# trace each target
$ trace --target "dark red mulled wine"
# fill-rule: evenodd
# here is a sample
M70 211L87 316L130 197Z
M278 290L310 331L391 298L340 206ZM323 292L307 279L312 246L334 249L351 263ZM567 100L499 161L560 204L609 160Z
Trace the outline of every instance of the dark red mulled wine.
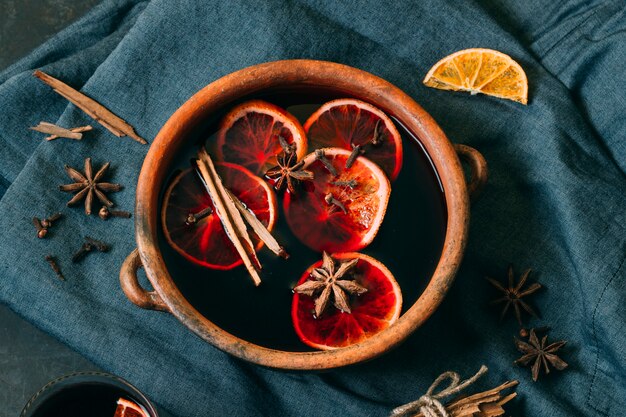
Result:
M169 246L160 229L160 245L169 273L183 295L200 313L226 331L245 340L269 348L292 351L306 351L310 349L300 341L294 330L290 313L293 287L306 269L321 258L321 254L309 249L296 238L285 222L282 204L282 193L278 193L278 220L272 233L291 255L288 260L280 259L264 247L257 253L263 266L261 274L263 281L259 287L254 287L243 265L228 271L211 270L188 261ZM403 167L398 177L391 185L391 193L385 218L374 241L361 252L379 260L393 273L401 288L403 296L403 311L409 308L419 296L432 275L440 257L444 239L447 217L444 196L437 173L419 140L394 119L403 140ZM274 94L257 97L285 108L303 123L322 103L340 97L335 94L306 94L290 92L285 94ZM189 160L194 157L199 146L206 143L208 150L215 140L215 133L222 114L218 114L188 141L190 145L171 168L172 178L177 170L189 168Z

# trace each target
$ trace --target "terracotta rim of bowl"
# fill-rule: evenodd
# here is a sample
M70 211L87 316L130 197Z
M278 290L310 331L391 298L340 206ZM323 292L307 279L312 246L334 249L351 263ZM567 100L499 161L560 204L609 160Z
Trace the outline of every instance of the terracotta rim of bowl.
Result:
M122 286L129 299L141 307L168 311L201 338L224 351L244 360L269 367L299 370L317 370L335 368L369 360L400 344L431 315L442 301L452 283L461 261L467 239L469 215L469 197L463 171L455 148L429 114L411 98L392 84L367 72L337 63L309 60L286 60L260 64L231 73L206 86L194 95L173 114L157 135L146 157L139 177L136 194L135 229L138 250L129 256L121 272ZM158 200L161 186L165 180L166 168L183 145L185 136L199 123L213 112L244 96L285 86L325 88L369 101L388 113L392 114L410 131L417 135L431 158L437 170L444 190L448 216L445 240L438 264L426 288L416 302L389 328L364 342L337 350L308 352L289 352L267 348L243 340L221 329L199 313L185 298L171 279L159 249L157 232L159 215ZM136 269L143 265L154 291L149 292L140 288L135 277L130 283L127 275L136 273Z

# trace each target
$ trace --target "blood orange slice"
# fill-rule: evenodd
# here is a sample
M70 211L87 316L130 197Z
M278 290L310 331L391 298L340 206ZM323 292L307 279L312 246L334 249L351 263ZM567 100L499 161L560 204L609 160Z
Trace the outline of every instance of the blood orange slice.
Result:
M366 157L378 164L383 170L391 181L395 180L401 170L403 157L401 136L392 121L384 112L368 103L359 100L346 98L327 102L308 118L304 126L306 132L312 148L335 147L352 150L354 146L360 146Z
M228 237L219 218L214 212L213 204L199 177L193 169L187 169L176 176L166 191L162 207L162 224L166 240L176 251L187 259L199 265L214 269L229 270L243 263L236 249ZM277 207L275 194L267 183L241 166L228 163L216 163L216 169L226 187L246 205L268 229L272 230L276 219ZM258 251L264 244L252 233L251 238Z
M287 221L293 233L307 246L316 251L338 252L357 251L369 245L376 235L384 217L390 192L389 181L382 170L375 163L364 157L358 157L350 168L345 167L351 152L343 149L333 148L326 148L308 155L303 159L304 163L303 168L313 173L314 179L304 183L297 193L286 193L284 199L284 209ZM325 166L323 160L336 171L337 176ZM317 153L323 153L324 157L320 160Z
M124 398L120 398L117 402L117 407L115 412L114 417L149 417L149 415L144 408L133 402Z
M268 169L276 165L276 155L283 150L279 138L282 137L287 144L294 146L298 161L307 153L307 142L306 135L299 121L292 115L283 109L273 104L260 100L251 100L234 107L222 120L217 138L217 155L220 160L235 163L245 167L257 175L265 173Z
M392 274L382 263L367 255L356 253L341 253L332 255L334 259L344 264L356 259L356 264L340 279L351 280L367 290L359 295L349 296L350 314L333 307L328 309L318 317L314 316L315 307L315 297L320 295L318 291L308 295L295 292L293 297L291 314L294 327L299 338L306 344L314 348L325 350L340 348L361 342L387 328L399 318L402 305L402 296L400 288ZM319 261L307 269L298 282L298 286L316 280L313 276L315 270L323 267L324 261ZM342 264L334 266L337 271Z

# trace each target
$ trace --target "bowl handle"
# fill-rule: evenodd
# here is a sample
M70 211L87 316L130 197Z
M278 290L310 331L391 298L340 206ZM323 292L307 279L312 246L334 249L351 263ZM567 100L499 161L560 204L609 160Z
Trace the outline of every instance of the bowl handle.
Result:
M156 291L148 291L141 287L138 280L137 273L138 269L143 267L138 250L136 249L131 252L122 265L120 272L120 281L122 289L129 300L136 305L144 309L156 310L170 312L168 308Z
M471 201L474 202L478 198L487 182L488 172L487 162L480 152L470 146L459 144L455 144L454 147L460 158L465 162L469 164L470 170L470 177L468 187L468 191Z

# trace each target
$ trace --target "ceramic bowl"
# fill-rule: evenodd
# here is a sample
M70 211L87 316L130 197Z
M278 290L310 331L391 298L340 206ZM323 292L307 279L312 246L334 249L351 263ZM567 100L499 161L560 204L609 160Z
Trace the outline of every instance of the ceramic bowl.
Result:
M309 60L287 60L261 64L243 69L223 77L201 89L177 110L164 125L152 144L143 164L137 185L135 215L135 230L137 249L128 256L121 269L120 276L122 288L130 301L142 308L163 311L173 315L198 336L215 346L243 360L270 367L299 370L314 370L334 368L369 360L393 348L403 341L431 315L440 304L452 283L461 261L467 240L470 196L475 196L485 183L487 175L485 159L475 150L463 145L453 145L430 115L409 96L387 81L359 69L335 63ZM159 248L157 230L159 226L159 195L164 186L172 161L186 144L192 131L218 111L245 97L279 91L310 91L321 90L357 97L374 105L393 116L418 138L429 155L439 175L445 196L445 203L448 215L444 244L438 264L423 293L394 324L384 331L361 343L336 350L308 352L291 352L266 348L241 339L225 331L198 312L181 293L172 279ZM137 269L144 267L148 279L153 288L149 291L141 287L137 278ZM469 164L470 180L467 186L459 156Z

